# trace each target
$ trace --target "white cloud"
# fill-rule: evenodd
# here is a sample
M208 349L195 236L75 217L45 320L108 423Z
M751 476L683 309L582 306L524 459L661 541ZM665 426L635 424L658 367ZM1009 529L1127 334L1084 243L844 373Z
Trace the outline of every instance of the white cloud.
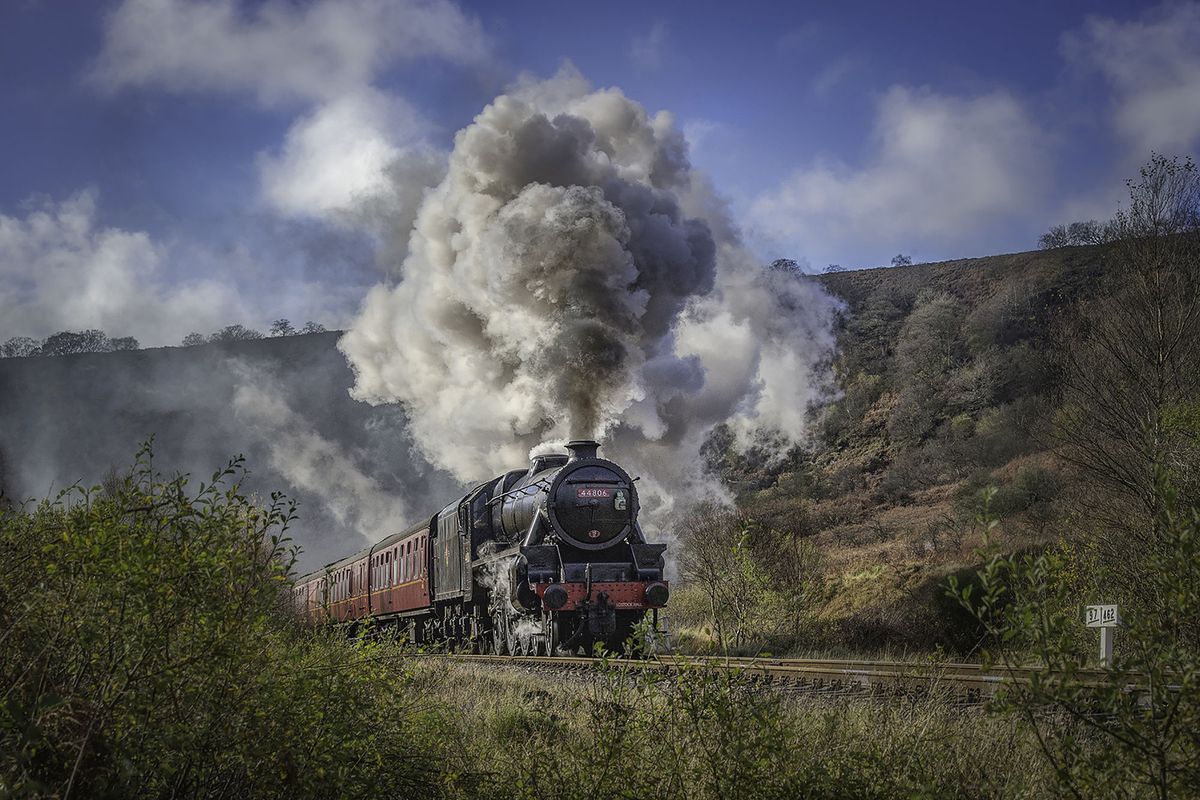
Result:
M1081 29L1063 36L1063 53L1069 61L1100 73L1113 88L1113 125L1118 134L1132 149L1131 158L1136 161L1146 160L1152 150L1171 155L1187 153L1200 144L1200 3L1166 4L1139 21L1124 22L1098 17L1090 17Z
M171 282L164 276L168 250L144 233L99 226L96 220L96 194L85 190L62 202L46 204L22 218L0 215L0 340L19 335L41 338L59 330L98 328L113 336L134 336L145 344L175 343L190 330L211 330L224 324L250 318L234 287L202 276Z
M252 8L240 0L125 0L106 21L104 47L89 76L94 85L112 91L129 87L162 89L173 92L226 92L250 96L263 103L300 102L310 107L291 124L280 147L257 154L261 198L267 206L285 218L321 220L337 224L360 223L386 207L411 221L422 191L440 177L442 160L425 141L433 127L406 99L380 91L373 83L382 70L399 61L430 57L461 65L480 65L491 59L491 46L478 21L463 14L451 0L320 0L302 5L273 0ZM408 187L397 183L409 179L417 181Z
M189 332L208 333L235 322L262 328L268 321L282 316L340 327L362 298L360 285L320 282L291 275L281 275L240 248L217 251L196 242L157 241L147 233L105 226L98 221L98 195L87 189L58 202L43 200L23 216L0 214L0 342L19 335L40 339L58 331L97 328L112 336L134 336L144 346L175 345Z
M364 90L346 95L321 105L292 124L279 151L260 154L258 166L264 199L281 214L293 217L327 217L352 206L358 200L386 190L388 167L413 148L422 149L421 138L430 127L428 122L404 100L371 90Z
M1023 107L1008 93L996 92L969 99L893 86L881 100L874 129L874 156L858 171L839 163L819 162L791 173L779 186L750 203L747 225L754 233L808 256L814 262L878 262L897 250L965 241L1003 220L1023 214L1045 175L1045 138Z
M667 37L667 28L665 22L659 20L648 31L634 36L630 46L629 55L634 65L640 68L649 70L658 69L662 65L663 51Z
M467 17L449 0L321 0L301 6L276 0L271 0L252 10L238 0L126 0L106 19L104 47L89 77L101 88L150 87L176 91L223 91L252 94L264 102L299 99L329 100L369 84L383 67L396 60L434 57L461 64L479 63L489 58L489 44L478 21Z

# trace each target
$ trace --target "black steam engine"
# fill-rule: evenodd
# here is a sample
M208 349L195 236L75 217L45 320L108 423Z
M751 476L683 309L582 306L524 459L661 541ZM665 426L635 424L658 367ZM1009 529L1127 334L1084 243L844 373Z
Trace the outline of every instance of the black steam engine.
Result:
M667 603L669 591L663 575L665 545L647 543L638 522L638 497L634 480L617 464L599 457L595 441L573 441L566 446L570 454L536 456L527 470L512 471L482 484L425 522L296 581L297 603L312 620L357 621L369 618L402 626L415 642L441 641L485 652L533 655L588 650L597 642L614 651L622 651L637 625L649 612L657 628L657 611Z

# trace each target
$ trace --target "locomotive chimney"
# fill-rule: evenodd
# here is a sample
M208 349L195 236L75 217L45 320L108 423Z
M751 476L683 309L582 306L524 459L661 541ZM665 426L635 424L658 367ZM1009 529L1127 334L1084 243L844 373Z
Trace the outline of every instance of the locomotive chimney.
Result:
M597 458L599 443L593 440L575 440L567 443L566 447L571 453L570 461L582 459Z

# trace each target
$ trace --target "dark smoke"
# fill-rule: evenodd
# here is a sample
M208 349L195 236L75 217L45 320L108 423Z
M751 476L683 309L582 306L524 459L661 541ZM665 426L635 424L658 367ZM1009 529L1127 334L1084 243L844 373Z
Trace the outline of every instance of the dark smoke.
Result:
M832 347L832 300L810 281L766 274L742 247L724 205L688 161L686 143L667 113L652 115L614 89L594 91L577 74L568 69L552 80L525 84L498 98L457 136L446 175L419 208L398 286L372 289L357 320L339 345L356 369L355 397L377 404L400 402L410 413L414 440L429 461L466 480L483 479L521 462L531 446L585 436L607 440L609 452L647 470L644 494L657 496L649 508L664 508L681 493L718 491L696 473L698 445L714 424L731 421L743 440L762 430L787 443L803 438L805 408L821 392L816 368Z

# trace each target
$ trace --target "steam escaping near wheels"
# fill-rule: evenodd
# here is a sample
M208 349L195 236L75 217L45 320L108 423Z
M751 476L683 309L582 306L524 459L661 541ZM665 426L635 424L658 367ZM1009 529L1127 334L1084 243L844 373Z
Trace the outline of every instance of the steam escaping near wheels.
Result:
M730 421L744 443L758 430L795 443L804 433L804 408L822 392L817 366L833 347L832 318L837 305L813 280L760 267L743 247L722 201L689 162L685 139L668 112L651 115L616 89L593 90L578 73L568 67L548 81L523 83L491 103L456 138L446 177L423 199L397 286L372 289L357 319L339 345L357 372L353 396L372 403L401 402L410 413L413 438L429 461L466 481L479 480L520 461L539 443L604 437L612 454L638 471L644 508L652 518L682 495L714 492L699 470L698 448L713 425Z

